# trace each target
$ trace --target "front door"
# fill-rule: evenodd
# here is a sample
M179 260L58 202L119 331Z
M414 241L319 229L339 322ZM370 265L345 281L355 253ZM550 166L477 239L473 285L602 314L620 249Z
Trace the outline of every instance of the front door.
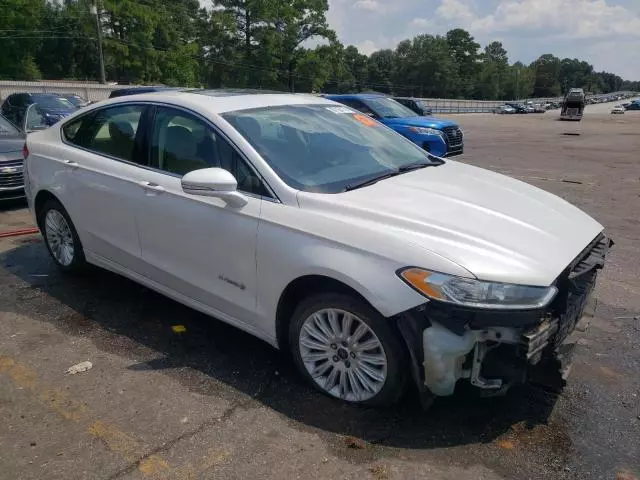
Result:
M69 173L72 203L67 207L90 259L93 254L139 273L141 251L135 217L136 206L145 195L140 183L146 170L142 167L147 162L140 139L143 129L138 128L148 107L143 105L121 105L98 110L68 123L62 128L66 151L61 155L65 160L65 165Z
M205 121L194 114L168 107L157 107L149 138L152 170L147 172L145 194L138 210L138 225L146 276L159 283L213 310L222 318L228 321L240 320L250 330L255 329L256 291L256 240L262 201L260 194L262 188L258 178L230 144ZM191 170L220 166L232 172L238 181L238 190L247 192L248 202L243 208L231 206L221 199L186 194L181 187L181 177Z

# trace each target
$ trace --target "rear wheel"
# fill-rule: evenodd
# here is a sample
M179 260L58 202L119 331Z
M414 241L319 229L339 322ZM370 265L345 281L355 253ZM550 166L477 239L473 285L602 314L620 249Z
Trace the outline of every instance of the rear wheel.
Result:
M82 246L74 226L68 214L60 202L54 199L47 200L38 214L38 221L48 249L50 254L57 265L63 270L73 272L81 270L86 266L86 263Z
M386 405L396 402L404 392L406 372L405 354L398 337L385 318L364 302L354 296L334 293L316 295L305 300L296 308L290 327L290 344L296 365L305 377L318 389L324 393L349 403L372 405Z

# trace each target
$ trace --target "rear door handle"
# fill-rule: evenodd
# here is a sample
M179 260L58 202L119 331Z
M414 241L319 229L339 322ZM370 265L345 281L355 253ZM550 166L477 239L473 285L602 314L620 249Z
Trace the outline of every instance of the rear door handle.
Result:
M145 189L157 192L164 192L165 188L164 187L153 182L145 181L139 182L139 184Z
M64 164L67 166L74 168L80 167L79 166L78 162L70 160L64 160Z

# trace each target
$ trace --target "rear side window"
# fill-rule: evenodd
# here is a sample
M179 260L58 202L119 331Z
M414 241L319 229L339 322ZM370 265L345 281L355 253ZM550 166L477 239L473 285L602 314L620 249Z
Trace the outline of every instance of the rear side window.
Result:
M135 140L142 115L146 107L142 105L125 105L98 110L91 114L79 118L64 125L62 129L64 138L67 142L92 151L121 159L138 163L145 163L135 155Z

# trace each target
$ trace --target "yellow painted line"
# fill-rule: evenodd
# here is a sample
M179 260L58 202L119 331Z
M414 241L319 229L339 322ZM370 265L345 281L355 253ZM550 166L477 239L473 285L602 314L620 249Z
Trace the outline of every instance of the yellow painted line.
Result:
M189 465L175 471L174 477L181 480L195 480L199 478L201 474L216 467L231 457L231 451L226 448L222 448L218 449L214 448L210 448L200 463L196 468Z
M51 388L40 382L34 370L17 362L10 357L0 356L0 375L4 375L11 380L13 384L32 393L46 406L65 419L78 423L88 425L87 430L89 434L101 440L109 451L117 454L129 463L139 462L137 469L146 477L156 480L172 477L180 479L185 477L170 475L171 468L168 462L159 455L154 454L144 457L149 450L143 444L130 435L120 430L115 426L97 419L93 418L87 407L74 400L65 392L58 388Z

